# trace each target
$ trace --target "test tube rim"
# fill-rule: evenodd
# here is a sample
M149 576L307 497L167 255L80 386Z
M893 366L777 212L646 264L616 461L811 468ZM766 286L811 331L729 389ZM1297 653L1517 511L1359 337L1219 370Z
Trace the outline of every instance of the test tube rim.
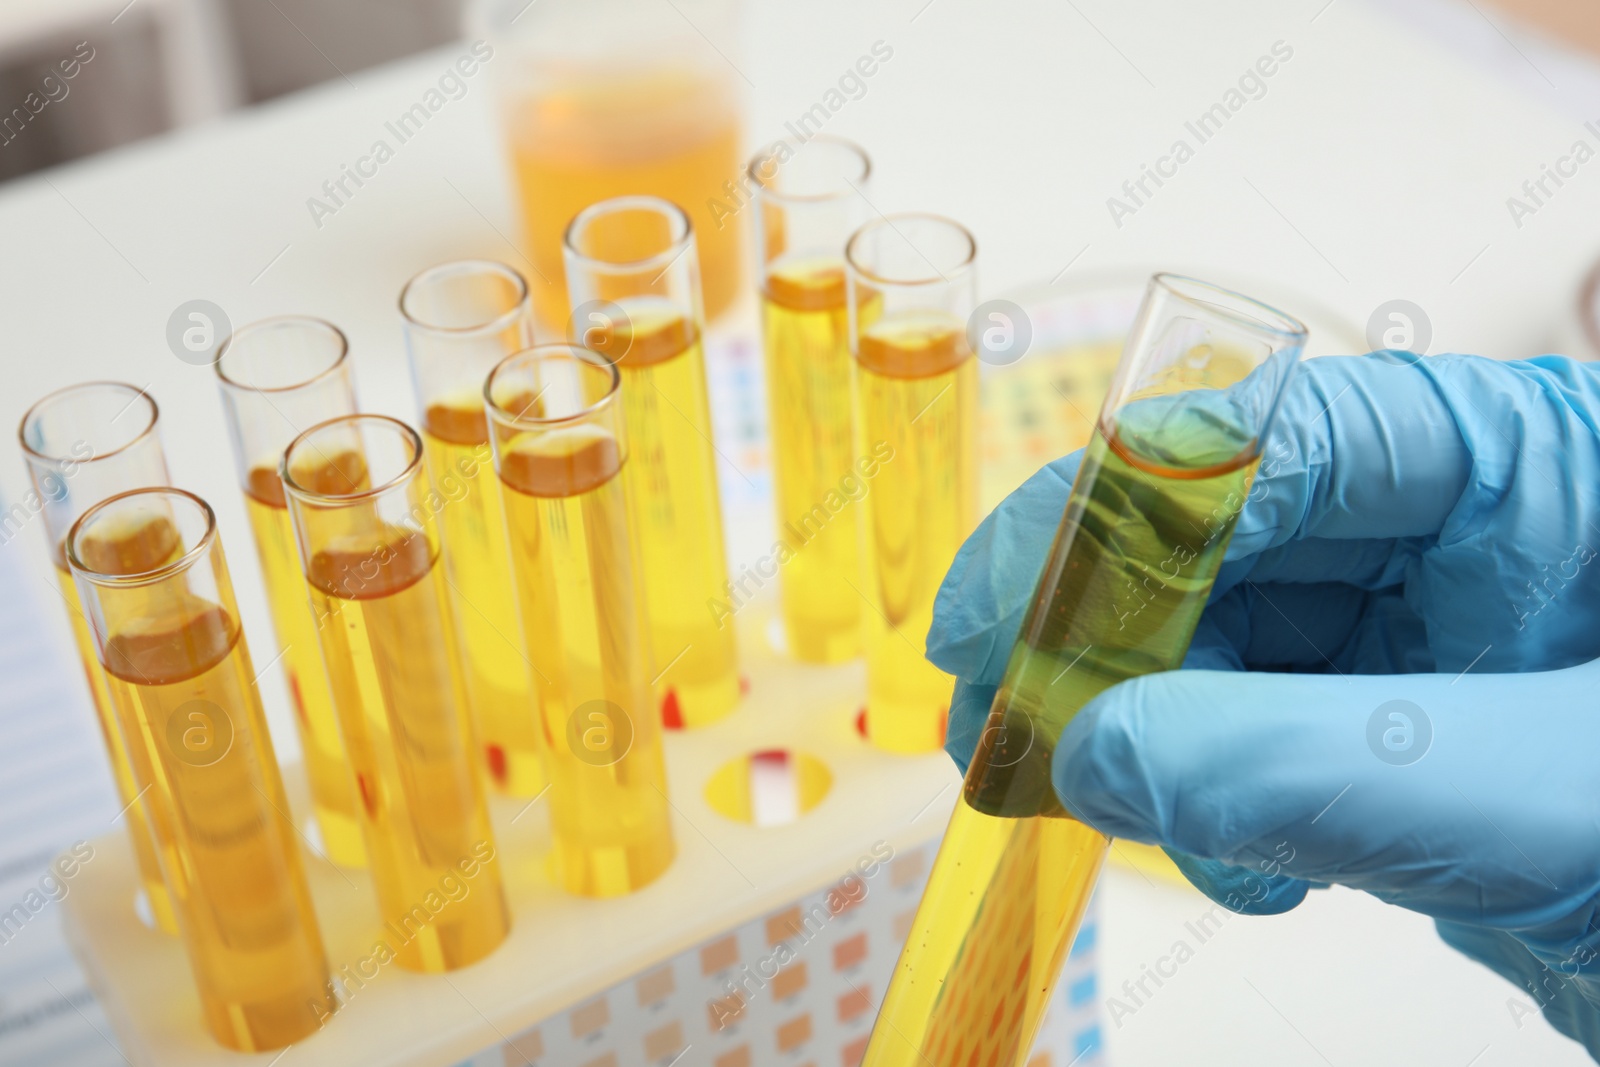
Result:
M585 269L607 274L636 274L661 266L663 272L695 244L695 233L691 219L685 210L674 202L661 197L641 194L630 194L598 201L582 209L569 221L562 238L563 254L584 265ZM668 218L673 224L672 235L669 245L661 251L638 261L614 261L597 258L579 250L575 243L575 234L602 215L622 210L652 210Z
M620 393L621 375L617 365L598 352L585 346L564 342L549 342L528 347L506 356L486 376L483 389L486 410L496 422L515 428L549 428L591 417L609 407ZM557 351L574 356L581 362L595 366L607 374L609 384L605 394L579 411L566 415L551 417L538 417L512 414L500 406L493 398L492 388L499 373L514 361L526 356L553 354Z
M27 410L19 423L17 434L20 446L28 457L49 463L58 463L70 460L80 466L112 458L126 452L155 433L159 418L159 406L149 391L124 382L106 379L98 379L74 384L53 390L36 400ZM81 390L106 387L130 391L134 394L134 400L142 397L148 405L149 418L147 424L124 443L108 451L95 453L82 461L71 455L53 455L34 448L27 439L26 431L33 418L45 405Z
M215 512L206 500L193 492L173 486L142 486L111 495L89 507L72 523L65 540L65 556L71 573L99 587L124 588L153 584L190 569L196 561L208 553L219 537ZM129 575L113 575L92 570L83 564L76 552L78 534L89 519L100 511L126 498L141 495L161 495L181 498L197 506L206 523L205 530L192 546L176 559L147 571Z
M929 212L903 212L890 215L882 215L862 225L849 238L845 247L845 260L849 272L877 286L907 289L925 286L947 285L974 271L978 252L976 239L966 227L947 216ZM906 279L885 277L861 265L856 256L856 243L869 233L886 226L898 232L895 222L912 220L937 223L952 228L967 242L967 252L965 258L944 272L935 267L933 277Z
M317 506L344 506L381 496L405 484L414 478L423 465L424 458L422 441L419 432L402 420L378 413L354 412L328 419L313 425L296 436L285 448L279 464L279 476L288 494L303 502ZM410 450L408 462L397 474L382 483L348 494L326 494L314 492L298 485L291 477L288 460L295 447L309 437L334 423L374 422L398 427Z
M264 394L290 392L310 386L334 375L347 363L349 352L349 341L343 331L329 321L315 316L295 315L281 315L255 320L231 332L218 347L214 367L220 384L234 390ZM309 377L280 386L262 386L246 383L224 371L223 366L230 348L241 336L261 329L282 327L290 324L308 325L331 332L338 344L337 353L329 364Z
M1157 272L1151 276L1150 283L1161 288L1165 293L1187 305L1201 309L1207 314L1224 318L1242 327L1288 339L1298 338L1302 343L1309 335L1309 329L1299 319L1260 300L1205 280L1173 272ZM1222 295L1267 314L1261 318L1253 318L1225 305L1203 300L1185 289L1190 288Z
M759 164L770 158L771 150L775 145L789 142L785 137L770 142L750 158L745 171L755 185L760 196L779 202L797 204L818 204L843 199L852 193L861 192L849 178L845 178L845 188L826 193L812 194L795 194L781 192L761 177L757 170ZM820 133L812 136L804 144L809 145L820 141L842 147L859 159L861 170L854 183L866 184L872 174L872 160L864 148L856 142L835 135Z
M502 331L523 314L531 314L530 302L531 288L521 272L501 261L482 258L467 258L440 262L419 271L407 281L400 292L397 303L400 312L407 325L425 333L456 338L467 338L477 336L491 336ZM513 280L517 294L516 299L508 309L486 322L464 327L454 327L425 322L407 310L407 298L417 284L435 273L472 267L482 268Z

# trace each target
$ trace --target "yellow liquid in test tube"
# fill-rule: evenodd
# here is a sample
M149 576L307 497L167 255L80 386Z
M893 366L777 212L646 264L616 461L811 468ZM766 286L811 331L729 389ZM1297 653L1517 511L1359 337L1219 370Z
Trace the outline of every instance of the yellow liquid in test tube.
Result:
M278 1048L304 1037L337 1007L299 856L298 845L254 682L254 672L236 621L226 609L188 593L179 577L147 588L138 607L109 620L104 655L111 692L128 735L139 740L129 749L139 778L152 784L148 804L208 1027L223 1045L243 1051ZM178 542L170 524L147 523L137 535L146 545ZM99 561L99 546L84 544L81 550L86 563ZM115 573L132 570L125 562L99 568Z
M590 338L594 348L616 362L621 374L630 453L623 476L638 529L645 606L663 722L672 727L708 725L733 711L740 697L734 625L715 605L727 601L727 573L703 349L697 327L669 301L641 296L617 301L627 317L627 326Z
M249 471L246 501L277 639L284 645L283 660L323 847L330 861L345 867L364 867L366 860L356 803L354 780L347 761L318 640L316 620L307 605L307 591L280 478L275 468L259 467Z
M368 854L388 939L402 968L438 973L467 965L485 957L504 940L510 925L482 788L477 777L462 682L447 652L454 637L447 622L444 573L425 534L396 526L378 526L371 515L353 516L334 511L307 520L343 520L359 527L322 540L306 569L347 749L365 815ZM475 870L464 896L445 899L441 909L429 906L470 867Z
M860 654L862 598L850 583L858 581L860 562L856 508L829 508L827 501L843 495L842 480L862 481L853 436L850 347L843 259L803 257L780 259L769 264L762 296L764 339L776 486L778 535L793 554L784 565L781 580L782 614L790 653L807 662L832 663Z
M976 525L978 483L975 439L978 399L978 368L960 321L931 311L887 316L860 331L857 354L858 455L884 453L885 467L863 500L861 593L871 607L863 613L868 670L867 730L872 744L890 751L912 753L934 751L943 743L953 679L923 658L935 595L961 544Z
M522 639L504 527L504 500L494 470L482 394L428 406L423 422L423 440L433 484L449 500L440 513L449 583L458 609L456 613L466 685L491 781L502 791L515 796L536 796L545 784L536 698Z
M732 209L724 184L742 176L740 119L733 103L734 91L724 80L682 71L631 72L623 66L598 75L575 72L552 79L556 87L514 104L510 117L511 154L522 201L522 214L537 275L532 288L538 315L547 324L565 323L567 310L561 237L571 219L589 205L617 196L647 194L670 200L691 214L697 238L706 314L713 319L733 305L741 286L742 226L714 214L707 201L716 201Z
M548 746L555 861L560 879L569 892L595 897L622 895L650 883L665 870L675 856L659 725L639 649L644 623L637 602L623 467L616 440L601 427L579 425L567 430L515 437L502 447L501 466L530 652L538 672Z
M58 584L65 600L74 640L93 700L97 719L111 765L114 780L133 847L142 887L158 927L166 933L176 935L178 928L171 898L162 876L151 828L143 807L135 801L140 791L135 782L123 736L117 724L105 674L96 652L93 638L74 581L65 566L61 548L57 546L55 560ZM160 561L150 560L151 569Z
M1090 441L1025 631L1034 637L1018 642L888 992L863 1063L867 1067L966 1067L970 1064L1023 1067L1110 841L1065 814L1051 784L1051 762L1061 728L1088 700L1121 680L1181 666L1258 462L1250 443L1222 424L1180 418L1144 438L1162 443L1154 458L1098 431Z

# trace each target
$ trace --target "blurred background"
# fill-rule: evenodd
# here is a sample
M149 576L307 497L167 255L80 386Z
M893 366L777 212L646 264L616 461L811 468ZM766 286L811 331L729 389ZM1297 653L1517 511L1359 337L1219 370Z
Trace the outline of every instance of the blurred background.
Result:
M77 42L92 38L98 55L68 89L78 102L6 144L0 154L0 181L221 115L451 41L459 35L461 0L6 0L0 4L0 100L21 101Z
M0 101L20 101L76 42L92 37L100 54L69 91L79 102L3 145L0 155L0 181L222 115L443 44L458 37L464 0L0 0ZM1600 5L1588 0L1396 0L1387 6L1402 14L1431 21L1436 34L1467 47L1491 30L1483 45L1514 51L1523 33L1600 56Z

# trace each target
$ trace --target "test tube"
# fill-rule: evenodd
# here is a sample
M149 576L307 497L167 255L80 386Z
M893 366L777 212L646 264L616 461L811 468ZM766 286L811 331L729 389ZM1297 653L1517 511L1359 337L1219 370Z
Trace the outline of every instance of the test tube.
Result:
M499 360L533 344L533 317L526 281L511 268L490 261L459 261L433 267L412 278L399 296L413 378L420 405L424 449L431 479L451 504L440 512L444 555L470 708L491 782L508 795L533 797L543 788L542 741L537 726L537 706L519 621L505 532L502 495L495 475L482 385Z
M146 902L158 927L171 935L179 933L172 902L163 878L145 808L135 802L139 793L92 634L67 563L66 540L71 526L89 507L113 495L138 487L167 485L170 481L158 431L158 406L148 394L134 386L112 382L92 382L68 387L45 396L28 410L19 426L19 440L42 517L56 576L91 695L135 857Z
M599 354L576 346L547 344L507 358L489 377L485 389L493 425L496 470L505 488L507 520L528 648L536 671L548 750L555 865L561 882L572 893L599 898L625 894L648 884L665 870L675 856L660 731L644 656L646 624L638 597L636 545L630 531L630 501L624 488L631 444L619 392L622 380L616 367Z
M329 323L314 318L284 317L253 323L233 333L219 348L215 369L276 636L283 649L279 657L295 711L295 719L323 850L331 861L345 867L364 867L366 862L356 805L354 781L342 742L294 536L278 467L285 448L301 429L356 410L344 334Z
M439 556L438 511L453 505L431 489L418 433L398 420L376 415L350 415L312 426L289 444L280 468L347 754L355 775L367 853L384 925L383 940L401 967L414 971L447 972L484 958L505 939L510 925L475 749Z
M805 142L781 141L767 147L750 162L748 172L756 200L755 226L762 273L762 317L779 539L788 551L780 573L781 613L788 652L804 662L830 663L852 658L861 652L861 598L851 583L858 582L860 563L856 502L865 491L879 461L855 452L850 348L844 259L845 241L872 212L864 196L871 168L865 152L849 141L818 134Z
M574 218L566 233L566 273L572 307L571 340L599 352L620 369L631 462L624 477L640 545L645 609L663 723L672 728L704 726L729 714L741 698L728 577L702 341L703 327L695 237L686 213L666 200L641 196L619 198L592 205Z
M864 627L868 683L866 726L870 742L898 754L934 751L943 743L953 679L930 664L923 655L937 591L956 553L977 522L977 364L965 328L976 301L976 244L966 229L937 215L911 214L877 219L856 231L846 248L850 342L855 362L857 455L877 461L880 468L862 502L860 597L865 600Z
M1092 697L1121 680L1180 667L1247 496L1282 393L1294 370L1307 333L1299 322L1254 300L1195 280L1162 274L1152 278L1078 474L902 954L888 988L863 1063L868 1067L961 1067L973 1063L1020 1067L1026 1060L1110 842L1065 811L1052 786L1051 760L1065 725Z
M183 490L145 487L111 497L85 512L69 532L67 554L129 750L137 785L150 793L147 804L206 1024L218 1042L235 1051L262 1051L289 1045L316 1029L338 1007L299 855L297 836L271 744L213 513L205 501Z

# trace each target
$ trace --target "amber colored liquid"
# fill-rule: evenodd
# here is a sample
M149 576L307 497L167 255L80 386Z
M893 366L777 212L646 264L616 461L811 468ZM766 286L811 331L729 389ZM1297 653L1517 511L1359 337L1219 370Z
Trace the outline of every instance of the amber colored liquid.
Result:
M56 556L57 579L65 601L75 643L94 703L97 721L104 741L119 799L130 837L142 885L154 919L162 931L175 935L179 932L173 905L162 876L153 836L143 806L136 802L140 787L136 785L122 734L117 724L103 669L96 654L94 640L74 582L58 549Z
M1109 840L1084 824L1065 819L1009 819L982 814L959 801L935 861L935 867L879 1013L862 1067L1023 1067L1108 849Z
M863 454L887 444L889 457L863 500L863 559L861 592L869 604L863 616L868 668L867 730L872 744L889 751L909 753L935 751L943 742L953 679L930 664L924 655L935 595L958 550L977 522L976 424L978 399L978 371L960 321L936 313L895 315L878 320L860 334L857 351L858 447Z
M621 66L601 73L571 73L553 78L554 85L537 95L514 103L508 112L508 136L529 247L537 274L530 282L539 319L552 327L565 324L568 308L562 250L563 235L571 219L591 204L623 195L654 195L675 203L690 215L700 258L706 314L715 319L734 303L741 285L743 245L740 205L731 200L723 184L741 178L741 122L731 102L735 92L722 79L674 71L631 73Z
M626 298L617 302L628 315L629 329L590 337L594 348L616 361L621 372L630 456L623 476L639 543L649 642L664 723L695 728L729 715L740 699L735 632L730 620L715 606L728 598L728 579L703 351L697 327L668 302L653 298Z
M366 861L357 811L354 782L345 754L317 636L317 622L308 605L308 594L281 482L277 470L263 467L249 471L246 502L276 635L283 649L280 659L290 693L322 845L330 861L345 867L365 867Z
M594 426L581 426L567 431L514 438L501 448L500 476L505 485L510 534L530 654L537 669L551 777L550 807L557 877L570 892L598 898L625 894L650 883L665 870L675 856L660 730L643 657L645 623L636 598L636 559L628 528L623 466L614 438Z
M867 487L854 445L850 347L843 260L811 256L778 260L768 265L762 303L765 353L779 537L793 554L781 565L781 614L790 653L806 662L833 663L860 654L863 601L851 583L859 581L858 517L853 501Z
M151 788L147 803L208 1029L223 1046L240 1051L268 1050L288 1045L311 1033L336 1007L318 926L303 873L294 829L254 681L254 671L235 619L224 608L186 592L181 575L146 590L101 592L108 633L103 652L110 691L127 737L136 779Z
M447 500L440 512L444 546L444 562L453 603L468 699L490 780L499 790L514 796L536 796L545 784L536 698L522 638L504 526L504 502L494 471L482 396L428 406L424 419L424 444L432 482Z
M365 527L337 532L327 538L308 530L310 544L322 543L307 562L306 573L348 755L355 774L366 844L387 942L402 968L441 973L465 966L486 956L505 939L510 922L476 760L464 689L447 614L445 576L425 535L369 517ZM435 909L442 885L455 883L474 858L485 859L466 896ZM304 514L308 524L341 512Z

